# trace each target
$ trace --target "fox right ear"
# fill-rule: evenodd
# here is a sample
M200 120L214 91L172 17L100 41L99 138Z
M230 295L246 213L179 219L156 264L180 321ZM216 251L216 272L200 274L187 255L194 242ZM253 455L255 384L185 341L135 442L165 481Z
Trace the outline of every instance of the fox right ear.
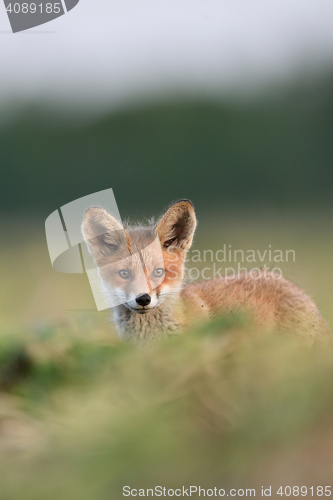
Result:
M89 207L85 213L82 225L82 234L87 245L89 251L95 260L101 257L110 255L118 251L126 239L124 228L115 218L102 208L98 207Z
M196 218L193 204L188 200L180 200L171 206L160 219L156 226L156 229L163 249L169 247L178 250L186 251L190 248L196 227Z

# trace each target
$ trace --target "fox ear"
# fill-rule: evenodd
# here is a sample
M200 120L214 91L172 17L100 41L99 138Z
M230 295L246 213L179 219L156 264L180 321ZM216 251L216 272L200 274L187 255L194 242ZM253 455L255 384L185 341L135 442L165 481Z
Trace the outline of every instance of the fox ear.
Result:
M126 238L124 228L115 218L102 208L98 207L89 207L85 213L82 225L82 234L89 250L90 254L96 259L103 256L107 256L116 253L125 242Z
M190 248L196 226L196 218L194 208L192 204L189 200L180 200L172 205L159 220L156 226L156 230L159 236L162 248L166 248L171 247L180 250L186 251Z

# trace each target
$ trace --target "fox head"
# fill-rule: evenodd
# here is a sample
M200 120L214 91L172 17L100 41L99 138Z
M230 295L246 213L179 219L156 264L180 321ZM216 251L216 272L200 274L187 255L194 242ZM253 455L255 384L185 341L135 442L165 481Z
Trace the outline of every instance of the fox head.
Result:
M184 273L184 263L187 252L191 246L196 225L196 219L193 204L188 200L180 200L172 205L160 218L156 225L144 226L128 226L124 227L111 215L101 207L89 207L85 214L82 226L82 233L90 254L93 258L107 294L114 304L124 304L130 311L140 314L147 314L161 304L167 297L171 297L180 291Z

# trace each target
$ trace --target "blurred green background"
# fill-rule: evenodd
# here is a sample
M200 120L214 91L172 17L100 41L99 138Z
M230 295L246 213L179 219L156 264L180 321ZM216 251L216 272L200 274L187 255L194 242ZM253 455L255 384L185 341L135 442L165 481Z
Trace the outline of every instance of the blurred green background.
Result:
M333 156L332 143L333 121L333 74L315 77L283 86L269 87L251 98L230 97L218 100L172 100L139 105L105 115L101 118L82 124L64 113L57 115L39 106L29 106L0 130L0 158L3 174L0 186L0 208L5 211L48 213L62 205L85 195L110 187L114 189L121 213L137 217L158 212L173 200L185 197L192 199L200 213L214 210L218 213L231 207L238 210L258 208L265 209L326 209L332 207Z

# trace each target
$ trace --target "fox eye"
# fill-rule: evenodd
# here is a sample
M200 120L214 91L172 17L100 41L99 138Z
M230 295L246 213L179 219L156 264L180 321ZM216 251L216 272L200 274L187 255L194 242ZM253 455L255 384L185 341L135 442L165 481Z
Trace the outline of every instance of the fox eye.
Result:
M124 279L128 279L130 276L130 275L129 271L128 271L124 269L119 271L119 275Z
M163 276L165 273L164 269L163 268L159 268L155 270L153 274L154 274L154 276L159 278Z

